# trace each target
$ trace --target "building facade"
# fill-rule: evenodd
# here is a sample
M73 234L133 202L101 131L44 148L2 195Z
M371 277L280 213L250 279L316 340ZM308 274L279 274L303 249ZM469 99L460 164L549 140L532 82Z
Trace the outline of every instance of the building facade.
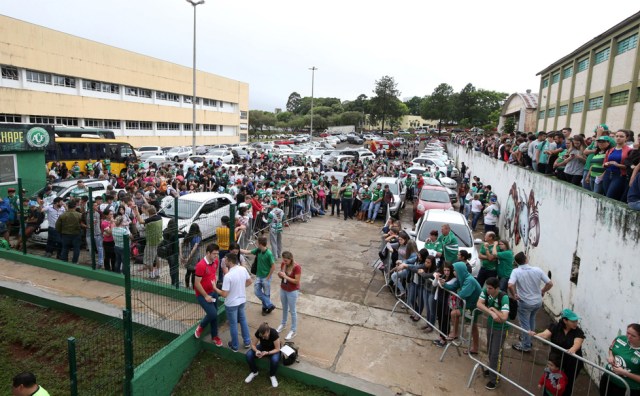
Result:
M622 128L640 131L640 96L639 92L640 54L638 50L638 38L640 31L640 12L628 18L547 67L537 74L541 76L537 130L557 130L567 126L571 127L574 133L585 133L589 135L599 123L605 123L613 130Z
M114 130L116 138L128 140L134 147L145 145L160 145L165 146L192 145L192 119L193 69L92 41L15 19L0 15L0 122L50 124L85 127L98 127ZM239 143L248 141L249 84L197 70L196 127L196 144Z
M498 131L502 131L503 126L508 118L513 118L517 131L526 132L535 132L537 128L536 112L538 108L538 95L528 90L524 93L514 93L507 99L502 107L501 115L499 120Z

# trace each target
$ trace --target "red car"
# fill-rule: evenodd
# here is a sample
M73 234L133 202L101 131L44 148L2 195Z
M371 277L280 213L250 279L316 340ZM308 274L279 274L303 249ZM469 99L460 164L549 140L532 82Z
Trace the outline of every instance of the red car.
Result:
M322 138L330 136L330 134L325 132L323 133L322 134L321 132L320 137L324 137Z
M440 186L426 185L421 190L418 197L418 201L414 206L414 211L413 218L414 222L417 222L427 210L434 209L441 209L446 210L453 209L448 192L447 192L446 188Z
M292 145L296 143L292 140L286 139L288 140L283 140L275 141L274 144L287 145Z

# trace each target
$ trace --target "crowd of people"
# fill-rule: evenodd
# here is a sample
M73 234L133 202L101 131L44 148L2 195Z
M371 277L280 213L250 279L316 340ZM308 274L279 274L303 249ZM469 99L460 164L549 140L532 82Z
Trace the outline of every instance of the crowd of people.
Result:
M531 133L517 132L507 134L488 136L478 136L462 134L453 138L454 142L464 145L467 149L482 152L501 161L527 168L539 173L555 177L600 195L626 203L632 210L640 210L640 178L638 165L640 161L640 135L636 137L633 131L626 129L619 129L613 133L606 124L600 124L590 133L575 133L568 127L555 131Z

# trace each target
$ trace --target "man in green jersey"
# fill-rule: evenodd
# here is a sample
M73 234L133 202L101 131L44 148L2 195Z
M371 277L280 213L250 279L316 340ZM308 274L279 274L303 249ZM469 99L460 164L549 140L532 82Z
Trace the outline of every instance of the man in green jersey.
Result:
M442 253L438 253L436 257L444 257L445 262L454 263L457 259L458 252L459 246L457 238L452 231L449 224L443 224L441 227L441 234L436 241L442 246Z
M375 188L372 192L371 197L371 201L369 206L368 217L367 223L374 223L381 206L383 199L383 195L382 186L379 182Z

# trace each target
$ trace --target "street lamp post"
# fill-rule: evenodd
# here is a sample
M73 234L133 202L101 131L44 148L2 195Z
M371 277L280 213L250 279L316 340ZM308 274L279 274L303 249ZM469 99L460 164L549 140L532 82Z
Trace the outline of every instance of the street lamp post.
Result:
M319 70L314 66L313 67L308 69L312 71L312 81L311 110L310 132L310 139L312 139L313 135L313 115L314 95L314 78L315 70Z
M192 155L196 155L196 105L197 101L196 94L196 6L206 3L204 0L193 1L195 0L185 0L193 6L194 15L193 20L193 85L192 108Z

